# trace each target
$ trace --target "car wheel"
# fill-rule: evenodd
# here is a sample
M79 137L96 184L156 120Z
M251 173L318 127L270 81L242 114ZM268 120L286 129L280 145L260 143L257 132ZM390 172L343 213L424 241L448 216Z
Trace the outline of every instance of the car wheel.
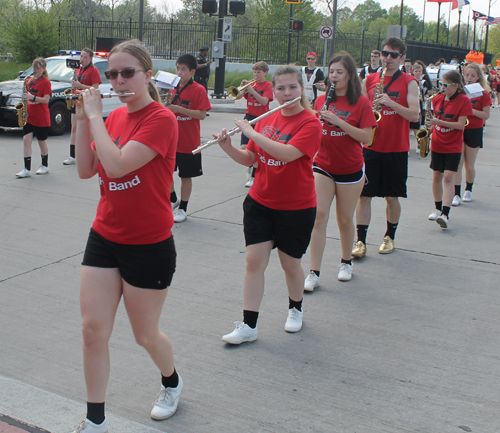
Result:
M59 101L54 103L49 107L50 113L50 117L51 125L49 128L49 134L53 136L58 136L63 134L70 126L70 113L65 102Z

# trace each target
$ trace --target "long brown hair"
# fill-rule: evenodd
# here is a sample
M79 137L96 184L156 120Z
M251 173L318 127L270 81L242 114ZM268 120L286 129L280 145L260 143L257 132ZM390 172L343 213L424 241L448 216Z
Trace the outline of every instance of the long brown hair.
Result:
M483 88L483 89L487 91L491 91L491 89L480 65L476 63L471 63L464 68L464 74L467 69L474 69L474 70L478 76L478 82Z
M443 78L447 80L449 83L453 84L457 84L457 92L461 94L465 94L465 91L463 82L461 74L457 71L453 70L450 70L443 75Z
M34 60L32 64L33 72L36 67L40 67L44 68L44 71L42 72L42 76L45 78L49 79L49 77L46 69L47 65L46 61L43 58L39 57Z
M345 51L341 51L336 54L330 59L328 67L328 72L332 63L341 63L344 67L349 77L348 81L348 85L346 95L349 104L355 104L358 100L362 92L360 81L357 74L357 70L355 61L349 53ZM336 100L336 94L334 93L332 100L334 103Z
M144 69L148 71L150 70L153 71L153 65L151 57L149 52L141 42L136 39L124 41L117 45L113 47L109 54L108 59L115 53L122 52L127 53L136 58ZM157 102L161 103L160 95L155 85L151 79L148 85L148 91L152 99Z
M277 68L272 77L272 84L274 89L276 85L276 77L284 75L291 75L295 76L295 77L302 88L304 86L302 78L302 72L298 68L293 65L284 65ZM300 104L301 102L302 107L309 111L309 112L314 113L312 109L311 105L305 96L304 92L302 90Z

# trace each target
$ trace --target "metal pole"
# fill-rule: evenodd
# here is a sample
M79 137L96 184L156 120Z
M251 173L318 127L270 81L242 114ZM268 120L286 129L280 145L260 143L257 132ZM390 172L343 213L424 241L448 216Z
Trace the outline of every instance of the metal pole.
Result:
M485 42L484 53L488 52L487 51L488 41L489 25L486 25L486 33ZM489 0L488 14L488 18L490 16L491 6L491 0Z
M326 77L325 70L326 65L327 47L327 43L328 39L325 38L324 41L323 62L323 66L322 70L325 77Z
M425 13L426 5L426 1L424 1L423 17L422 21L423 25L422 30L422 35L421 40L423 43L425 31Z
M439 42L439 35L440 19L440 15L441 3L438 3L438 14L437 29L436 44L440 43Z
M470 22L470 8L469 10L467 26L466 43L466 48L470 47L469 46L469 38Z
M447 40L447 45L449 45L450 26L451 9L451 7L452 3L450 1L449 6L449 12L448 23Z
M478 20L474 19L474 23L473 38L473 50L477 49L476 48L476 21Z
M333 1L332 22L333 30L333 34L330 47L330 57L333 57L335 50L336 29L337 11L337 0Z
M225 56L226 50L226 44L224 44L224 57L219 59L219 64L215 71L215 82L214 95L217 99L221 99L224 95L225 75L225 66L226 60ZM227 14L228 0L219 0L219 14L218 29L218 33L217 37L218 41L222 41L223 35L223 28L224 18Z
M400 20L399 25L401 28L401 36L402 34L402 30L403 14L403 6L404 6L403 4L404 0L401 0L400 15Z
M463 10L459 9L459 18L458 23L457 40L457 47L461 46L460 45L460 31L461 15L462 11Z
M138 38L141 42L143 38L143 25L144 5L144 0L140 0L139 17L139 23Z
M290 4L290 8L289 27L289 32L288 45L287 64L290 64L291 58L291 52L292 32L293 12L293 4Z

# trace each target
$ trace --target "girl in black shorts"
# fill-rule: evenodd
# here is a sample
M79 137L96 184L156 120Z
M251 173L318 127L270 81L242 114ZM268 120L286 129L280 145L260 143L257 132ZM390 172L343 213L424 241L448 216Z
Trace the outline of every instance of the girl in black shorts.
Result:
M84 370L87 390L87 417L72 433L107 433L108 421L105 416L104 403L110 368L109 340L115 319L116 311L122 298L137 342L146 349L161 372L161 390L149 415L154 419L166 419L175 413L183 385L182 379L175 370L172 346L167 336L159 330L160 315L175 268L176 253L171 231L173 219L169 190L174 169L177 134L177 122L173 113L159 103L159 95L151 79L153 66L149 53L139 41L126 41L111 49L106 77L110 80L115 92L130 92L134 95L119 98L127 105L113 111L104 124L102 117L102 102L99 91L92 87L82 92L82 100L76 103L77 128L76 137L76 159L79 176L85 179L98 175L101 196L84 255L81 277L80 296L82 318ZM168 130L169 134L157 134ZM95 141L91 143L91 133Z

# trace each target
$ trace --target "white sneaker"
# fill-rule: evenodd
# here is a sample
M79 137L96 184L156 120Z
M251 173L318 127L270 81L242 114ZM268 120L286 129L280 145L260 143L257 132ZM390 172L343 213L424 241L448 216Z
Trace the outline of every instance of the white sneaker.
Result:
M171 202L172 208L173 211L179 207L180 203L180 199L178 197L176 202Z
M253 166L249 166L251 167L247 167L246 174L247 182L252 176L252 174Z
M319 283L320 277L316 275L312 270L306 278L304 284L304 290L310 292L312 292L315 288L319 287Z
M108 431L108 421L106 417L102 424L95 424L89 420L87 419L83 420L80 425L75 428L71 433L107 433Z
M467 202L471 202L472 198L472 192L467 190L463 193L462 201Z
M250 177L246 183L245 186L247 188L251 188L253 184L254 180L254 177Z
M246 323L239 321L235 322L236 327L231 333L227 334L222 337L222 341L227 343L236 345L240 344L244 342L249 342L257 340L257 327L251 329Z
M162 384L161 390L153 405L150 415L152 419L159 420L167 419L168 418L175 414L183 387L183 382L181 377L179 374L179 382L177 388L165 388Z
M416 154L420 154L420 149L418 148L416 148Z
M16 174L16 177L21 178L30 177L31 175L31 171L24 168L23 170Z
M41 165L39 169L36 172L37 175L43 175L49 173L49 168L47 166Z
M353 266L352 264L350 265L346 263L341 263L339 267L338 280L341 281L347 281L351 280L352 276L352 272Z
M187 219L187 215L185 210L177 208L174 213L174 222L179 223L180 223L186 220Z
M448 227L448 223L449 219L446 215L442 214L436 220L436 222L442 227L440 228L447 229Z
M436 221L438 217L442 214L442 211L435 209L428 217L428 219L432 221Z
M68 158L63 161L63 164L66 165L75 165L76 163L76 159L74 157L68 156Z
M459 206L461 203L461 199L459 195L455 195L452 200L452 206Z
M301 330L302 326L303 311L299 311L295 308L293 308L288 310L288 316L284 328L286 332L288 332L292 333L297 332Z

